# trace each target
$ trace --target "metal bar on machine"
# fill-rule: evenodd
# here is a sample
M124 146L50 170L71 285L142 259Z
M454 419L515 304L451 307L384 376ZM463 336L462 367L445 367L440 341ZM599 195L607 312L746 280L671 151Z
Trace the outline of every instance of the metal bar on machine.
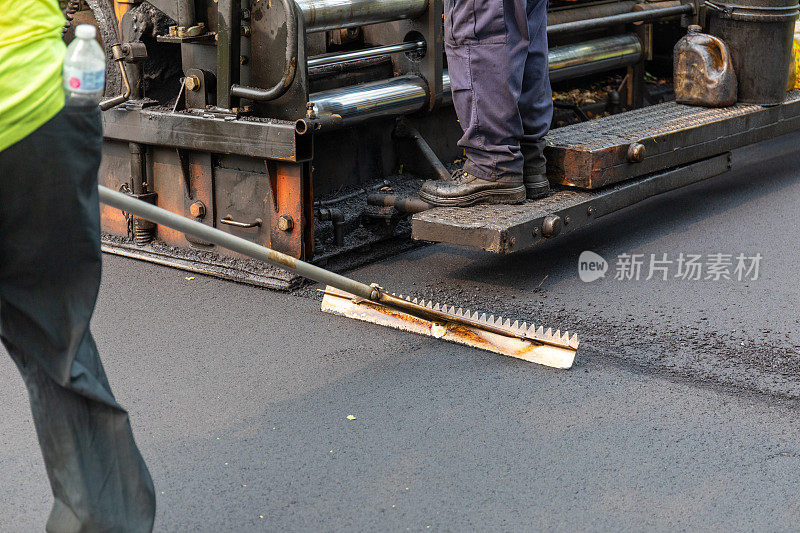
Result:
M217 21L218 27L216 51L217 55L217 106L224 108L230 108L232 102L230 90L232 85L238 84L239 78L238 59L240 55L240 0L219 0L217 6Z
M323 55L312 57L307 60L307 64L309 68L319 68L344 63L360 60L380 57L398 53L409 52L424 53L426 46L424 41L408 42L398 44L375 47L341 53Z
M608 16L604 17L587 19L548 26L547 31L548 36L552 36L561 34L599 29L621 24L640 22L646 22L679 15L690 14L694 13L694 7L690 4L683 4L683 5L646 10Z
M599 39L568 45L551 48L549 52L550 77L551 83L623 67L637 63L641 60L643 52L642 43L635 34L627 34Z
M590 3L582 7L577 7L570 5L549 10L547 14L547 21L550 26L575 21L615 15L631 12L637 4L637 0L621 0L607 3Z
M426 102L426 83L417 75L406 75L390 79L323 91L310 95L316 116L340 115L342 125L377 117L412 113L421 110ZM641 43L636 35L628 34L551 48L549 52L551 81L556 81L595 73L634 64L641 60L643 51ZM446 69L443 73L443 103L451 102L451 90L449 73Z
M340 115L344 124L382 116L390 116L413 113L421 109L427 101L427 86L423 79L415 75L405 75L386 80L339 88L312 94L310 97L316 116Z
M354 27L403 19L412 19L421 15L427 10L428 0L294 0L302 12L306 25L307 33Z

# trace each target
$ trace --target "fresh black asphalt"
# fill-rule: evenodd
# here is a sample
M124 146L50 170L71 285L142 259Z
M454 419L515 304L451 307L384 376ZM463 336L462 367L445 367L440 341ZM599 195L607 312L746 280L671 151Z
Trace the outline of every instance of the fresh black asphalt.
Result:
M800 136L795 135L736 152L731 173L644 203L540 249L503 258L448 246L427 246L351 273L354 277L399 291L577 331L584 341L574 369L558 371L456 345L321 313L314 286L293 294L273 292L113 256L105 256L104 280L93 327L115 394L131 413L135 434L155 480L158 499L157 531L324 531L727 530L793 530L800 514L800 406L800 245ZM42 531L51 500L30 417L24 386L9 358L0 358L0 531ZM758 280L615 280L614 261L620 254L665 254L674 260L678 254L762 254ZM578 280L577 259L582 250L594 250L611 263L607 277L589 284Z

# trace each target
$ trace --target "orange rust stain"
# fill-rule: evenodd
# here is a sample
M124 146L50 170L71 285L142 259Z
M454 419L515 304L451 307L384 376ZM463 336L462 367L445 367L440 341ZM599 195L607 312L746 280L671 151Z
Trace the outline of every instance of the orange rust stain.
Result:
M483 344L487 344L487 340L477 334L471 329L456 323L448 324L448 330L452 333L464 339L477 343Z
M377 304L367 301L365 301L358 304L367 307L385 315L390 316L405 321L426 326L430 326L430 322L428 321L403 312L394 310L394 309Z

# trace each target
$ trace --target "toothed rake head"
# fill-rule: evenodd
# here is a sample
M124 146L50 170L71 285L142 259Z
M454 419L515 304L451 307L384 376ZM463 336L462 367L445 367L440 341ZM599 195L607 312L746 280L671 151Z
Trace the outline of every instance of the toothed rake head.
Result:
M473 312L452 306L442 306L438 303L415 298L411 300L404 296L405 300L430 310L436 311L451 318L453 322L468 320L480 325L502 330L506 333L521 338L569 348L577 350L579 346L578 336L567 331L563 332L549 328L545 330L543 326L536 326L533 322L529 325L524 321L521 325L518 320L512 323L510 319L485 313Z
M559 329L554 332L552 328L545 330L543 326L537 326L532 322L529 326L525 321L520 325L518 320L512 324L510 319L478 312L474 312L453 306L442 305L437 302L393 293L384 293L385 296L389 296L402 300L420 308L442 315L442 319L448 318L457 323L467 321L473 325L494 330L501 330L505 333L512 336L562 347L577 350L579 346L578 334L570 334L567 330L563 334Z
M381 292L378 301L358 298L329 286L325 291L322 307L323 311L432 336L558 368L570 368L579 345L578 336L524 322L515 321L502 317L441 304L432 301L393 293Z

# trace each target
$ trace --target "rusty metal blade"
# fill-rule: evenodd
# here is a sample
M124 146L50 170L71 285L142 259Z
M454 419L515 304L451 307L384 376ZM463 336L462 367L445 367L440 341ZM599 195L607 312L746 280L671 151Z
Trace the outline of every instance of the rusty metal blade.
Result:
M458 315L438 311L443 319L413 315L381 303L361 298L329 286L323 292L322 311L334 314L433 337L556 368L567 369L571 367L574 361L578 342L576 336L574 343L559 336L557 345L553 342L541 342L535 339L527 338L527 332L504 332L505 326L499 326L494 323L481 325ZM464 311L464 316L471 316L468 311ZM430 311L426 305L421 308ZM447 305L441 308L448 309Z
M563 336L560 331L553 332L551 327L546 332L542 326L536 327L532 324L527 328L513 327L508 320L492 315L487 317L485 313L464 311L463 316L453 312L446 312L447 306L443 310L439 304L432 306L430 301L427 305L415 304L405 299L399 299L395 296L385 292L381 292L378 297L371 300L387 306L436 323L445 323L454 322L474 328L502 335L517 337L521 339L568 349L577 350L579 345L577 336L570 337L569 332L565 332Z

